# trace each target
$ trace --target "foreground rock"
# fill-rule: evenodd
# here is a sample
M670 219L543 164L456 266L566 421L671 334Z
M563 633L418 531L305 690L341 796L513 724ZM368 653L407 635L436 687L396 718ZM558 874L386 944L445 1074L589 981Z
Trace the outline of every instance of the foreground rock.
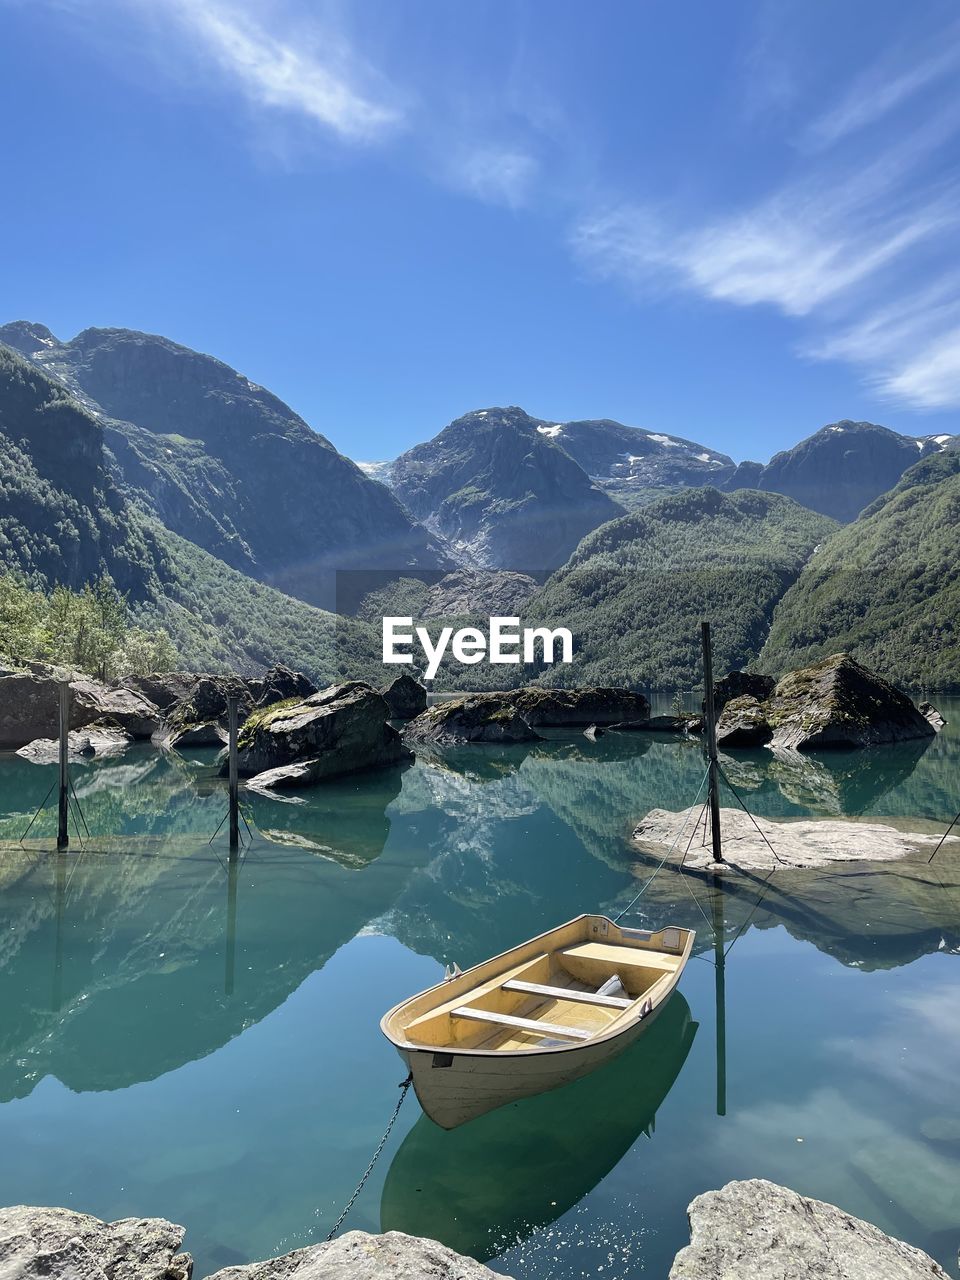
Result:
M118 755L132 744L134 738L116 725L95 723L82 730L72 730L68 736L68 755L70 760L77 761L97 757ZM59 743L58 739L40 738L18 749L17 754L38 764L56 763L59 759Z
M31 673L13 673L0 678L0 749L17 749L37 739L56 737L59 723L59 682L55 676ZM161 725L157 707L135 691L119 686L109 686L83 676L70 681L71 694L70 729L82 729L96 721L108 720L135 739L149 739Z
M408 672L404 672L391 683L383 688L381 692L390 710L391 719L412 720L427 709L427 693L425 687Z
M748 814L741 809L721 809L721 826L725 866L750 870L764 870L784 866L807 868L832 863L856 861L878 862L895 860L932 852L942 837L943 828L924 831L911 830L905 819L903 826L871 821L820 819L775 822ZM687 849L688 836L696 829L696 834L682 864L689 870L711 870L714 866L710 838L702 821L703 805L676 812L660 809L651 810L634 829L632 840L643 851L658 857L672 849L677 863ZM948 837L943 844L941 859L960 851L960 835ZM676 841L677 831L683 829L684 839Z
M510 695L513 703L525 721L532 727L553 727L603 725L643 720L649 717L649 703L644 695L623 688L597 687L566 689L536 686L528 686Z
M311 1246L260 1263L226 1268L215 1273L209 1280L378 1280L505 1280L499 1273L495 1273L479 1262L456 1253L438 1242L393 1231L376 1236L360 1231L351 1231L330 1242Z
M699 1195L688 1207L692 1243L676 1255L668 1280L832 1280L947 1280L947 1274L930 1256L832 1205L803 1197L788 1189L760 1179L728 1183L724 1188Z
M416 743L447 745L470 743L520 743L540 740L540 736L518 710L512 694L491 693L455 698L442 702L424 712L408 725L404 733L405 740Z
M382 695L363 682L346 682L315 693L302 700L280 703L251 714L240 733L238 759L240 774L251 777L268 773L274 776L257 778L256 786L266 789L307 786L331 777L394 764L409 756L397 731L388 723L389 709Z
M934 736L935 730L907 696L853 659L849 654L841 653L790 673L779 681L764 710L772 731L771 746L802 751L869 746Z
M747 748L761 746L769 742L773 734L763 707L756 697L746 694L736 696L725 703L717 724L716 739L718 746L732 748Z
M0 1275L7 1280L189 1280L193 1267L191 1255L179 1252L185 1229L162 1219L127 1218L110 1223L66 1209L17 1206L0 1209Z

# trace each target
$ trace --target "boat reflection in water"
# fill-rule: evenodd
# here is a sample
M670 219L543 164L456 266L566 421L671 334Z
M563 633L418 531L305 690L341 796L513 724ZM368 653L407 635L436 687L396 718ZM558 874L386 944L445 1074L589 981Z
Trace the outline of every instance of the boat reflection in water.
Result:
M381 1199L381 1231L396 1230L437 1239L457 1251L483 1260L562 1216L594 1188L623 1157L641 1133L652 1134L656 1113L671 1089L687 1057L697 1029L684 996L676 991L648 1031L636 1044L604 1068L561 1089L511 1104L452 1131L443 1130L422 1114L396 1153L386 1178Z

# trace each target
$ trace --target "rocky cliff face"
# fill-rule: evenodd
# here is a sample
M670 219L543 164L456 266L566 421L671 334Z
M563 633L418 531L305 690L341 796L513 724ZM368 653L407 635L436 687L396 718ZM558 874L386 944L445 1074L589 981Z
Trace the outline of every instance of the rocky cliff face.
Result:
M852 521L870 503L897 484L904 472L921 458L940 451L953 438L945 435L920 438L909 437L871 423L844 420L824 427L789 450L776 454L766 466L743 462L722 487L730 490L747 487L783 494L793 498L804 506L844 522Z
M63 344L43 327L19 322L0 328L0 341L14 346L71 390L102 425L116 482L170 528L237 569L311 603L332 607L337 569L443 568L451 563L441 546L410 518L386 487L370 479L279 399L221 362L160 337L122 329L89 329Z
M602 523L621 514L621 508L595 486L582 468L553 440L553 425L532 418L519 408L494 408L467 414L449 425L432 440L412 449L396 460L392 471L394 491L418 520L445 536L464 559L478 566L532 571L555 568L563 563L583 536Z

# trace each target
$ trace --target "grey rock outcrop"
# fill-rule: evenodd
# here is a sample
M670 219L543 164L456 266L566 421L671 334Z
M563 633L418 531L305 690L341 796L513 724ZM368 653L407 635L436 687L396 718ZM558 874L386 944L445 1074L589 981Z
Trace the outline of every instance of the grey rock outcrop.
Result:
M128 675L120 681L122 686L139 694L159 708L161 712L166 713L177 703L187 699L198 680L202 678L199 673L173 672L171 673L154 673L139 675Z
M427 693L424 685L408 672L404 672L382 689L381 693L389 708L391 718L411 720L427 709Z
M765 1180L732 1181L721 1189L699 1195L688 1207L692 1243L676 1255L668 1280L782 1280L819 1277L842 1280L947 1280L947 1274L930 1256L830 1204L808 1198Z
M164 746L174 745L174 739L186 729L217 724L226 729L229 697L236 697L238 701L238 717L241 725L253 710L291 699L302 699L316 692L316 686L304 675L278 664L259 677L243 677L236 675L202 675L182 678L194 681L186 697L168 707L166 723L158 736ZM188 745L201 745L195 741Z
M221 747L228 742L228 732L217 719L190 724L172 731L163 737L162 746L168 750L179 750L202 747Z
M350 1231L330 1242L311 1246L263 1262L226 1268L215 1273L208 1280L354 1280L505 1280L481 1263L456 1253L438 1242L393 1231L375 1235L360 1231Z
M108 723L102 724L95 723L82 730L72 730L68 736L68 754L72 761L120 754L133 742L133 738L124 730ZM17 754L38 764L56 763L59 758L59 743L57 739L41 738L33 741L18 749Z
M550 727L606 725L643 720L649 716L649 703L644 695L624 688L592 687L566 689L536 686L528 686L510 695L514 705L527 723L533 727Z
M802 751L870 746L934 736L935 730L908 697L884 679L864 667L848 654L841 653L787 674L778 683L764 710L773 732L771 746Z
M17 749L37 739L55 737L58 730L59 708L59 685L57 679L47 675L17 673L0 677L0 749ZM71 692L70 729L82 729L96 721L108 720L136 739L148 739L160 726L158 708L135 691L117 686L111 687L89 678L84 677L70 681Z
M444 701L424 712L408 725L404 733L405 740L417 743L448 745L483 742L504 744L537 741L540 736L518 709L514 695L491 693L454 698Z
M731 699L725 704L718 720L716 733L717 745L728 748L747 748L761 746L769 742L773 734L763 707L756 697L745 694Z
M107 1223L88 1215L65 1209L16 1206L0 1209L0 1274L7 1280L189 1280L192 1270L191 1255L180 1252L185 1230L165 1220L129 1218Z
M326 778L395 764L409 755L397 731L388 723L389 709L382 695L363 682L346 682L315 693L301 701L277 703L251 715L243 727L239 741L239 773L248 777L297 765L285 775L285 786L310 785Z
M718 714L729 701L740 696L750 696L762 703L772 694L777 681L771 676L741 671L732 671L714 683L714 706Z

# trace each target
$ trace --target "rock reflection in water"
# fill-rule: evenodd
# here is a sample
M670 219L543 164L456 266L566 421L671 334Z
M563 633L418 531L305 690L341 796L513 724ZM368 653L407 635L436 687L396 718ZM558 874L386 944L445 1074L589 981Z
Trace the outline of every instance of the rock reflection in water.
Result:
M656 1113L679 1075L697 1030L686 1001L678 991L640 1041L607 1067L559 1090L500 1109L452 1131L443 1130L421 1115L394 1157L382 1191L380 1228L430 1236L461 1252L483 1260L528 1237L534 1230L561 1217L607 1175L643 1132L652 1137Z

